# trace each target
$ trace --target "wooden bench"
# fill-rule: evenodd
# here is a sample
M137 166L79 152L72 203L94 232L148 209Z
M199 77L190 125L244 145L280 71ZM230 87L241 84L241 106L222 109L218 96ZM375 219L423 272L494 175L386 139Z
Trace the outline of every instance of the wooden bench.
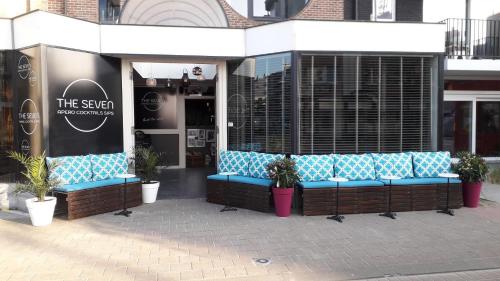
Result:
M116 184L114 185L66 192L62 191L54 191L54 196L57 196L56 215L63 215L70 220L95 215L119 210L123 208L124 184ZM140 182L126 183L127 201L127 208L138 206L142 204L142 187Z
M235 207L264 212L272 212L272 203L270 187L266 187L244 183L232 182L227 183L226 181L207 179L207 202L223 205L229 205Z
M446 184L430 184L428 185L406 185L400 186L396 185L392 186L392 211L397 212L431 210L445 209L446 201L447 188ZM387 211L389 193L389 186L381 187L368 187L340 188L339 192L340 198L339 211L343 214L374 213L382 213ZM336 206L336 187L330 188L298 188L299 195L302 199L300 206L303 214L308 216L319 215L329 215L334 214ZM450 195L449 204L452 209L460 208L463 206L462 195L462 188L461 184L450 184Z

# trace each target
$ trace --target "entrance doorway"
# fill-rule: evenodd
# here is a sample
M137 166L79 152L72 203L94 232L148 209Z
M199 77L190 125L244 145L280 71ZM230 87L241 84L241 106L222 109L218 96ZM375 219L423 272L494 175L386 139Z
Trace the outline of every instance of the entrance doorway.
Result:
M216 109L217 66L213 64L199 64L132 62L133 78L134 124L135 145L150 147L157 151L165 154L167 165L162 173L159 197L196 197L204 195L206 175L215 172L217 150Z
M209 64L153 63L141 62L133 62L134 109L135 139L136 145L151 146L159 152L163 152L166 156L168 167L172 168L207 167L214 167L217 149L215 99L216 101L216 65Z

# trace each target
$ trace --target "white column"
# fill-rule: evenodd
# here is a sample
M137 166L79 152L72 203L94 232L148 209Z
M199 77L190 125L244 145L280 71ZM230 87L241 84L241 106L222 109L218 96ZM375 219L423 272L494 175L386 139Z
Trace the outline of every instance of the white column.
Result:
M218 151L225 150L227 149L227 95L228 97L227 88L227 72L226 62L217 62L217 74L216 97L216 124L218 131L217 137Z
M122 58L121 66L122 84L122 104L123 126L123 144L124 150L130 155L131 149L135 146L134 123L134 107L133 82L131 74L132 70L131 62Z

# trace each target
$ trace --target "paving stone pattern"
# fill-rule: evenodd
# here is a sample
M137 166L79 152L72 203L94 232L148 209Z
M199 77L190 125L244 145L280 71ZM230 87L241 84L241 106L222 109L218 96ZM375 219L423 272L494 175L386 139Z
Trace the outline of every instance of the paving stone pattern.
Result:
M131 218L117 217L110 213L72 221L56 219L51 226L42 228L31 227L27 215L0 211L0 281L35 280L121 281L136 280L172 281L177 280L381 280L389 281L400 280L500 280L500 243L500 205L494 204L475 209L464 208L456 211L456 216L452 217L431 211L399 213L397 221L381 217L376 214L348 215L342 224L320 217L304 217L297 215L285 219L269 214L240 209L236 212L219 213L221 206L207 203L202 199L170 199L134 208ZM253 258L271 258L270 265L255 265Z

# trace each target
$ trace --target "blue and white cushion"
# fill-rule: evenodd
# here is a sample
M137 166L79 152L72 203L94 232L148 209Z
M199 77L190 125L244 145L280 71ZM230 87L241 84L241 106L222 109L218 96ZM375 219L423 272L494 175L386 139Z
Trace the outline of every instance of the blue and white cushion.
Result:
M373 159L370 154L352 155L339 155L334 155L335 171L335 177L341 177L346 178L350 180L372 180L376 179L375 175L375 171Z
M218 165L218 173L227 172L236 172L240 176L248 176L248 172L250 159L250 152L234 151L220 151L220 157Z
M397 176L403 178L409 178L413 177L413 172L412 159L411 154L407 153L386 153L382 154L372 154L374 162L376 174L377 179L383 176Z
M63 185L72 184L76 184L84 182L88 182L92 180L92 173L90 157L88 156L66 156L64 157L59 157L55 158L49 157L46 158L47 164L50 164L55 162L59 164L52 172L49 176L51 178L56 178L60 180Z
M414 173L415 177L423 177L421 178L430 177L437 177L441 173L448 173L451 168L451 158L449 152L413 152L412 155L413 161L413 165Z
M125 152L121 153L107 154L94 155L90 155L92 165L93 181L102 180L113 178L117 175L122 174L126 174L128 170L128 166L126 153Z
M328 155L292 155L290 158L296 162L296 168L302 182L326 181L333 176L333 155Z
M281 154L271 154L261 153L251 152L250 157L249 174L251 177L267 179L269 177L266 169L267 165L276 160L283 159L285 155Z

